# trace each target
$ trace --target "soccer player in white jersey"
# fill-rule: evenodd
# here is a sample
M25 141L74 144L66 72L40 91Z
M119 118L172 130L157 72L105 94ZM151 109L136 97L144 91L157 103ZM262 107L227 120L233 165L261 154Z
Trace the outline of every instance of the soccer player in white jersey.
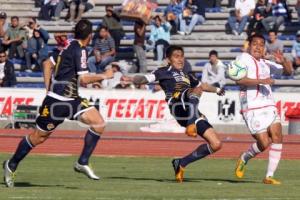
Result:
M269 161L266 176L263 180L263 183L268 184L281 184L281 182L273 178L275 172L281 158L283 136L282 135L282 128L279 115L278 114L274 98L272 94L271 85L273 85L274 81L271 77L272 74L276 74L284 72L286 74L292 73L292 70L288 62L284 57L280 57L277 59L277 63L264 59L265 45L265 40L263 36L258 34L255 34L249 38L249 46L248 53L243 53L235 59L247 66L247 76L240 80L236 81L241 87L240 93L241 111L246 124L252 135L256 140L247 151L243 152L237 162L235 173L238 178L244 177L245 167L249 160L265 150L270 146L269 157Z

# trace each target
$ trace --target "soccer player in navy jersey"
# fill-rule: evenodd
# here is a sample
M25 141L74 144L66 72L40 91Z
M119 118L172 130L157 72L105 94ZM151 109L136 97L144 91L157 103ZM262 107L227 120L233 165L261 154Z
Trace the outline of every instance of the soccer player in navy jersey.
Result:
M96 146L99 139L104 130L105 122L97 109L93 106L89 106L88 101L78 95L78 89L79 85L84 85L105 79L112 78L113 74L111 69L101 74L90 74L88 71L87 61L88 53L86 47L89 44L92 37L92 23L87 20L80 20L75 27L75 39L71 41L67 46L53 55L44 62L44 78L47 94L40 108L39 115L36 121L36 129L21 140L14 155L3 163L4 175L4 181L7 187L14 187L15 172L21 160L36 146L47 140L47 139L57 126L63 122L65 118L73 120L78 120L90 126L85 136L83 150L78 160L73 167L75 171L83 173L92 179L99 180L99 178L89 166L89 159Z
M123 77L123 82L132 82L135 84L146 84L151 82L158 81L166 96L166 100L168 104L171 113L180 125L186 128L186 135L194 137L198 135L205 139L207 143L206 144L202 144L190 154L182 158L173 160L172 163L175 173L175 177L176 181L181 182L183 181L184 171L185 167L190 163L203 158L221 149L221 142L211 124L207 120L205 116L198 110L199 100L203 91L216 93L221 96L225 93L223 89L217 88L206 83L202 83L190 73L187 73L184 69L184 51L182 47L178 46L171 46L167 49L166 54L169 65L158 69L147 75L137 75L133 77Z

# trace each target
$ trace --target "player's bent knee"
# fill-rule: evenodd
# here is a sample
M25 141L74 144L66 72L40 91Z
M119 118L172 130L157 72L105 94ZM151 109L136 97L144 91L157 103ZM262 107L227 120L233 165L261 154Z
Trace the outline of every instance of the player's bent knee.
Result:
M102 134L104 132L105 128L105 123L101 121L102 122L95 123L91 128L93 131L99 134Z
M211 124L209 124L209 122L203 118L200 118L195 121L195 122L197 130L197 134L201 136L203 136L203 135L206 131L207 130L210 128L212 128Z
M283 136L277 135L272 137L272 142L275 143L282 143L283 138L281 137Z
M32 145L35 146L36 146L46 141L48 138L50 134L51 133L42 133L39 131L35 131L29 135L29 139Z
M214 152L219 151L222 147L222 142L219 140L217 140L213 142L210 144L210 146L213 151Z
M282 143L283 137L281 133L277 133L273 135L272 136L272 142L275 143Z
M266 141L260 141L258 144L259 150L263 151L267 149L269 147L270 143L268 140Z

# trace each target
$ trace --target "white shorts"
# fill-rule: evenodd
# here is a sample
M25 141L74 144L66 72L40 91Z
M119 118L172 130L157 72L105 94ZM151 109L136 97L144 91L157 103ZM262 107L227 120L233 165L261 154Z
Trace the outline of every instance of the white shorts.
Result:
M278 115L277 108L272 106L269 106L271 107L262 108L248 111L243 113L243 117L249 130L251 134L257 134L261 133L266 132L268 128L271 124L280 122L280 116Z

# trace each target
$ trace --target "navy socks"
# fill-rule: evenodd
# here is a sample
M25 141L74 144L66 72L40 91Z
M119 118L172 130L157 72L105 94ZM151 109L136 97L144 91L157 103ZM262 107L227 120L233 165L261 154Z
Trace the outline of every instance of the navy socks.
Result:
M14 171L16 170L19 163L31 150L34 146L30 143L28 136L25 136L20 142L15 153L9 161L9 163L8 165L11 170Z
M184 167L191 163L195 161L203 158L212 153L214 153L213 152L210 147L209 144L201 144L199 147L190 154L186 156L181 159L180 160L180 164L183 168Z
M99 134L95 132L90 129L89 129L86 134L85 136L84 145L82 152L78 161L79 164L84 165L88 165L88 162L90 157L96 146L99 139L100 139L100 135Z

